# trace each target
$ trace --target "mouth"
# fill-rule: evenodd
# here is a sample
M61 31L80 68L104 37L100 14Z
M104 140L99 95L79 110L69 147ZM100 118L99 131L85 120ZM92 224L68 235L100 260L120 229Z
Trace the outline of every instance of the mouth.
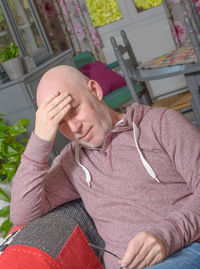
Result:
M80 140L87 141L90 135L92 127L90 128L89 129L83 136L78 139Z

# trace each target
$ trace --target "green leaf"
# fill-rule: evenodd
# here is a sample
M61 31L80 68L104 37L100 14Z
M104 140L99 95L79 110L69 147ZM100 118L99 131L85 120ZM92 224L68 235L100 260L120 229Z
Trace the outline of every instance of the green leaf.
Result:
M18 153L13 147L9 146L8 145L7 150L6 154L7 152L6 156L8 157L16 155Z
M27 138L23 138L25 139L20 140L20 142L24 142L27 143L29 139Z
M16 135L25 133L27 130L27 129L20 125L14 124L10 126L9 129L9 134L12 135Z
M9 215L10 213L10 206L6 206L0 209L0 217L5 217Z
M16 167L14 164L11 164L7 163L2 165L3 169L1 170L3 170L6 175L7 173L7 177L10 183L10 181L11 181L15 173L17 168Z
M7 136L5 132L0 130L0 138L3 138Z
M21 156L19 155L14 155L16 156L12 156L8 157L8 161L10 164L13 163L14 163L14 164L19 162L21 158Z
M0 139L0 152L3 157L6 153L7 151L6 143L5 145L5 139Z
M7 145L11 145L15 143L15 135L10 135L8 132L8 136L5 138L5 142Z
M1 182L5 180L7 177L7 175L5 174L1 175L0 176L0 180Z
M12 144L11 143L12 148L19 152L20 153L24 151L25 147L24 145L17 141L15 142Z
M16 124L21 126L26 127L30 122L30 120L28 119L20 119L19 122L18 120Z
M10 202L10 198L0 187L0 199L4 201Z
M0 229L0 233L4 232L3 238L5 238L9 232L12 226L12 224L9 218L7 219L1 224Z
M8 46L7 46L0 50L0 56L2 59L0 60L5 61L6 61L13 58L17 57L19 55L19 51L17 45L14 43L12 43Z
M8 127L4 122L0 122L0 131L4 131L8 129Z

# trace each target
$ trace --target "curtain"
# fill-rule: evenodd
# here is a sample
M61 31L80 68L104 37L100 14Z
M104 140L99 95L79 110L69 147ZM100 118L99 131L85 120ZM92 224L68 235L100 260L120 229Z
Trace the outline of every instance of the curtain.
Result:
M86 50L88 50L93 54L95 58L105 62L105 60L102 49L102 44L99 38L95 28L93 27L91 19L86 5L84 0L34 0L34 1L36 7L41 21L47 36L54 52L58 53L67 49L72 48L74 52L74 56Z
M197 29L192 11L191 7L190 2L194 2L199 13L200 11L200 0L164 0L163 2L166 13L170 26L175 43L177 47L179 47L185 44L189 39L188 33L187 32L186 27L184 24L184 16L188 15L191 19L194 27L197 32Z

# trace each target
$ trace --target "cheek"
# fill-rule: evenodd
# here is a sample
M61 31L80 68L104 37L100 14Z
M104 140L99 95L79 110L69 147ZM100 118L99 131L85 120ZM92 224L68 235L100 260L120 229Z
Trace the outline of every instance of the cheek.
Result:
M58 130L66 137L70 140L73 140L73 135L71 131L69 129L67 125L64 125L58 128Z

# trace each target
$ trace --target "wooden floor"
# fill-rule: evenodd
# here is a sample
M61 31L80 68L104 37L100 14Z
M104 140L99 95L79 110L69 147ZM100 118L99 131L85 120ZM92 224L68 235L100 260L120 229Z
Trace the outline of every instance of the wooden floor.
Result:
M188 92L181 93L156 101L152 104L152 107L167 107L173 109L177 111L180 111L183 115L185 117L193 124L195 125L195 119L194 114L190 108L191 108L190 101L192 97L190 92L186 91ZM131 105L132 103L132 101L127 102L129 103L124 104L117 108L115 110L121 113L124 113L126 110L127 106ZM199 128L200 130L200 127L198 127Z
M165 107L173 109L177 111L179 111L190 108L191 106L190 101L192 98L192 96L190 92L188 91L181 93L165 98L162 99L157 101L153 102L152 107Z

